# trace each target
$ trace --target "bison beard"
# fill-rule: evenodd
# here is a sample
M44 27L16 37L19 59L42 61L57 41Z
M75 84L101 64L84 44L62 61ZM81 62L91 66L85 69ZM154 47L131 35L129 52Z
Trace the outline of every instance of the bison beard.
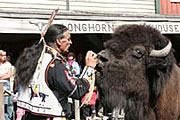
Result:
M172 51L167 52L163 52L163 56L150 56L150 52L154 49L159 50L165 47L168 43L168 39L163 36L160 32L149 26L143 25L124 25L118 27L113 34L112 39L106 42L104 46L106 50L102 50L98 55L107 60L103 62L100 60L101 75L98 77L97 84L100 95L100 101L107 110L111 112L116 108L125 108L125 119L128 120L176 120L180 119L180 70L177 66Z

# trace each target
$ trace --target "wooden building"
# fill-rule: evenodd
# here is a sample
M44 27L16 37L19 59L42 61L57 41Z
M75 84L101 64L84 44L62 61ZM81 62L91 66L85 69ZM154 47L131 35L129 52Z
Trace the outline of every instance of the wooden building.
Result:
M0 0L0 49L4 49L11 57L11 63L15 64L17 58L24 48L29 46L36 42L40 39L40 32L44 27L48 20L53 10L59 9L59 13L57 14L53 23L63 24L67 26L71 32L72 39L73 43L70 50L76 53L80 53L85 54L87 50L92 50L98 53L103 47L103 42L110 38L113 31L116 26L124 24L146 24L150 25L154 27L160 31L166 36L170 39L173 44L173 47L175 50L174 54L179 64L180 62L180 0Z
M156 0L161 2L157 2L157 7L158 5L157 10L161 12L158 13L163 14L173 15L171 14L176 15L180 15L180 0Z
M72 11L86 12L97 13L143 13L154 14L155 12L155 4L154 0L124 0L126 1L120 0L7 0L0 0L0 6L1 10L10 11L10 10L15 11L22 11L20 12L29 11L51 11L58 8L61 10Z
M171 38L175 39L175 46L180 45L179 41L176 41L177 37L179 40L180 26L180 17L178 12L179 7L173 7L172 10L176 9L177 14L165 15L167 13L163 12L162 5L160 4L163 0L160 1L156 0L116 0L7 0L0 0L0 49L4 49L8 51L12 57L14 62L18 56L21 51L26 47L31 45L39 40L40 36L40 32L43 28L51 14L53 10L59 8L59 13L57 14L53 23L64 24L71 30L73 43L71 50L75 50L76 54L81 51L85 52L90 49L95 50L93 51L97 52L102 49L103 43L105 40L109 39L111 34L116 26L123 24L147 24L151 25L159 30L164 34ZM180 51L178 46L177 48L179 52Z

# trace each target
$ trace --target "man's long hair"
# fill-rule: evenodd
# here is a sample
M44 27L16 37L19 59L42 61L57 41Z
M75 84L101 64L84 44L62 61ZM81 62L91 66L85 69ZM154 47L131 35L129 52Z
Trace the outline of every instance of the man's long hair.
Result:
M33 46L24 49L23 53L19 56L15 65L16 69L16 79L18 83L23 89L27 88L29 83L32 78L36 68L37 64L42 52L44 44L45 43L41 42L40 43L32 45ZM55 24L54 24L49 27L45 36L44 36L46 44L50 46L56 44L56 40L58 37L63 38L64 36L64 32L69 29L63 25Z

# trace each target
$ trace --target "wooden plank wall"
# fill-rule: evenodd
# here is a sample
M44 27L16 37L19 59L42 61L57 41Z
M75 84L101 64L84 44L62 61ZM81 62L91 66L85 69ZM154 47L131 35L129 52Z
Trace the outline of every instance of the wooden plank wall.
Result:
M66 0L0 0L0 10L3 11L23 11L21 12L26 11L40 11L44 10L47 11L51 11L58 8L62 10L66 10Z
M84 12L103 13L146 13L151 14L155 13L155 4L154 0L69 0L69 7L70 11L80 11ZM67 8L67 1L65 0L7 0L0 0L0 11L4 10L2 11L15 10L13 11L19 10L23 12L24 11L32 11L45 10L47 11L59 8L61 10L66 10Z
M70 9L73 10L82 10L94 12L103 12L110 13L108 12L123 13L155 13L155 5L154 0L71 0L70 5Z
M170 0L161 0L160 3L160 14L174 14L175 15L180 14L180 2L170 2Z

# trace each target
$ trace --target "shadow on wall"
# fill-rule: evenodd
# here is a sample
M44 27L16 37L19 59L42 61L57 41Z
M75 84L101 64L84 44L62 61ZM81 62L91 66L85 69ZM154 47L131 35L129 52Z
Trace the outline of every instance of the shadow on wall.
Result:
M85 53L89 50L91 50L97 53L101 50L103 49L103 45L104 41L105 41L110 38L111 35L109 34L72 34L72 41L73 43L70 49L70 51L75 51L73 52L78 53L87 54Z
M171 40L173 49L174 49L174 54L177 61L177 63L179 63L180 65L180 46L179 48L180 44L180 34L170 34L168 35L164 35L167 37Z
M38 34L0 34L1 41L0 45L0 49L6 50L8 54L11 58L11 63L14 64L15 64L16 60L21 53L24 49L25 48L30 46L35 43L40 39L40 35ZM88 50L92 50L97 53L102 49L103 49L103 42L110 38L111 35L109 34L71 34L73 44L72 45L70 48L70 51L72 51L76 53L76 54L80 53L83 54L84 57L85 55Z
M0 35L1 41L0 45L0 49L2 49L6 51L8 52L6 53L10 56L11 60L11 63L14 65L16 61L16 60L21 53L24 49L26 47L30 46L34 43L38 41L40 39L40 35L38 34L7 34L1 33Z

